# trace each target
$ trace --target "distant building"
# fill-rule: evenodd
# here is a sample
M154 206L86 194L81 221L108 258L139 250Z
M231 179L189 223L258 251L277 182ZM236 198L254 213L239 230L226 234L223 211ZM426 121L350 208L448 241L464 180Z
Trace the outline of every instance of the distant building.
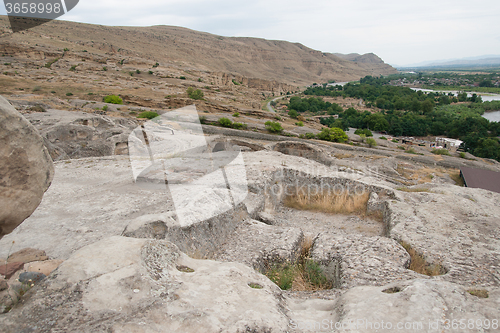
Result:
M463 142L463 141L456 139L446 138L440 137L436 137L435 146L431 146L431 148L444 148L449 150L456 151L458 148Z
M480 188L488 190L495 192L500 193L500 172L497 172L488 170L480 169L465 167L460 167L460 175L464 181L465 187Z

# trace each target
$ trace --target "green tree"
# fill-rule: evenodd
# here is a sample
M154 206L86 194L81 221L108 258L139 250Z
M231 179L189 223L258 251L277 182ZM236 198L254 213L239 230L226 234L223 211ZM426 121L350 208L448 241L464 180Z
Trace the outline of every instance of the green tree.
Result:
M288 115L292 118L296 119L298 115L298 112L294 110L290 110L288 113Z
M104 97L103 101L106 103L119 104L123 104L123 102L122 98L116 95L109 95L105 97Z
M204 95L204 93L199 89L195 89L191 87L190 86L187 90L188 97L192 99L199 100L203 99Z
M265 126L267 130L273 133L280 133L284 130L279 122L266 121L268 122L265 122Z
M376 140L373 138L368 138L366 139L366 143L367 143L369 147L373 147L377 146Z
M336 142L341 142L339 143L345 142L349 139L348 138L347 134L341 129L336 127L334 128L323 128L322 130L317 136L318 139L327 141Z

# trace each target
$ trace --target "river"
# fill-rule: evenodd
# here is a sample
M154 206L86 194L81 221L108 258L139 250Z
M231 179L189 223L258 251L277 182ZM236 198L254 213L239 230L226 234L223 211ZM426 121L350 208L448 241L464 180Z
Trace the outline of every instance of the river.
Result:
M476 94L481 96L483 102L490 101L500 100L500 95L498 94L491 94L475 92L467 92L468 97L472 97L472 94ZM499 122L500 120L500 111L491 111L493 112L488 112L483 114L483 117L493 122ZM456 96L460 92L456 91L444 91L425 89L415 88L411 88L412 90L419 91L427 92L452 93Z

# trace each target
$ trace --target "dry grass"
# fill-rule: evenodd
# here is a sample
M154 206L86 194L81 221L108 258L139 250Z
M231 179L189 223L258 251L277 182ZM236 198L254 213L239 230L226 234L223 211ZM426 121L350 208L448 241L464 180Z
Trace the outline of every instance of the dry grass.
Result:
M269 269L264 274L279 286L282 290L305 291L312 291L328 289L332 289L332 283L327 279L318 263L310 259L310 251L313 244L313 240L311 236L305 237L301 245L301 252L298 261L294 264L286 263L279 265L275 265Z
M484 289L470 289L466 291L472 295L481 298L488 298L489 296L488 291Z
M352 154L348 154L338 153L333 155L335 156L334 157L338 159L350 158L354 156Z
M433 192L428 189L424 188L414 188L404 187L400 187L396 190L407 192L426 192L431 193Z
M456 182L455 183L456 185L464 187L465 185L463 178L460 175L460 170L456 169L448 172L449 175L452 180Z
M342 214L351 214L366 215L366 210L367 202L369 198L369 193L367 192L357 195L351 195L345 191L338 195L329 192L325 192L317 194L296 194L291 196L287 196L284 201L284 205L288 207L303 210L309 210L327 213Z
M422 254L418 253L416 250L411 247L411 245L401 240L401 244L409 254L411 258L410 263L409 269L414 271L418 273L430 276L435 276L444 274L445 270L443 266L439 264L429 264L425 259Z

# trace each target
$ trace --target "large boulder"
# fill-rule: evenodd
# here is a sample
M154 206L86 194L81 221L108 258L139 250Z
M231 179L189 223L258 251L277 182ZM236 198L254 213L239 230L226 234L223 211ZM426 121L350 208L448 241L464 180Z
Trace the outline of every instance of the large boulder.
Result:
M209 260L193 259L184 254L172 243L165 241L113 236L78 250L53 273L34 286L10 312L0 317L1 332L46 332L50 331L79 332L215 332L286 332L289 319L286 313L284 299L280 289L268 279L247 266L237 263L222 263Z
M0 238L11 232L28 217L30 216L40 203L43 195L50 185L54 174L54 169L51 157L43 144L43 140L36 129L4 98L0 96Z

